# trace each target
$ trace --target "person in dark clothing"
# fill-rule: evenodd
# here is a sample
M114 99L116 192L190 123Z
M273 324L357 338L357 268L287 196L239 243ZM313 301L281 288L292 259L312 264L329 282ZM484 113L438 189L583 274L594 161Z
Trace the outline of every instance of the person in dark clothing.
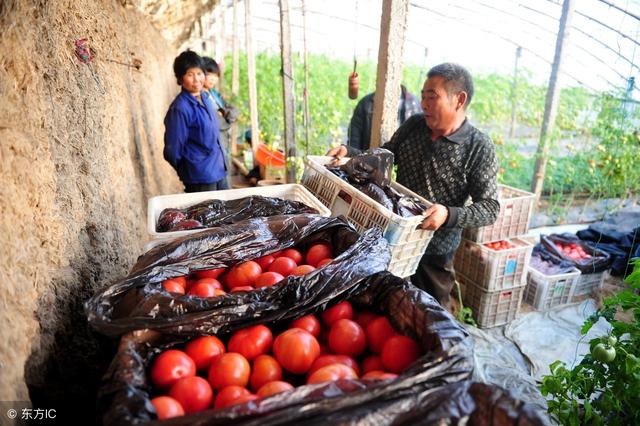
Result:
M497 174L498 166L494 144L488 136L470 124L466 117L466 110L473 96L473 83L470 73L459 64L443 63L430 69L422 90L422 107L425 114L411 117L397 130L390 141L381 147L394 152L394 161L397 166L397 181L401 184L434 203L425 213L422 228L435 231L415 274L411 278L412 283L428 292L444 305L448 305L455 278L453 266L453 256L460 242L463 228L486 226L495 222L500 208L497 198ZM329 151L327 155L341 157L355 154L357 150L343 145ZM473 203L465 205L469 197Z
M230 158L228 158L231 148L231 125L237 121L238 111L235 106L227 102L216 89L217 85L220 80L220 69L218 63L213 59L209 57L203 57L205 74L204 88L210 93L217 115L220 132L220 140L227 156L226 161L228 166L230 162Z
M193 192L217 190L229 188L226 176L225 154L220 142L218 122L211 97L204 87L205 73L202 58L194 52L187 50L176 57L173 66L177 82L183 89L171 104L164 120L165 130L163 155L176 171L185 188L185 192Z
M374 100L375 93L370 93L362 98L355 107L348 130L348 146L361 150L367 150L370 145ZM401 85L401 94L398 106L398 127L413 115L422 113L422 109L419 100L407 90L405 86Z

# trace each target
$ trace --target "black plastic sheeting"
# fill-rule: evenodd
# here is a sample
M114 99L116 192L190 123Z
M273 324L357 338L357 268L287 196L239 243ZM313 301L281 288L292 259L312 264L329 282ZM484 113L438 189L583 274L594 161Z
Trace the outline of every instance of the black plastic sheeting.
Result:
M640 216L640 212L622 212L609 218L605 221L591 224L588 229L579 231L577 233L578 238L589 243L590 245L606 252L611 256L611 274L615 276L627 276L634 270L630 260L640 257Z
M140 257L128 276L99 292L85 303L85 310L90 324L99 332L112 336L135 330L148 328L177 335L213 334L266 321L273 321L321 306L331 299L356 287L359 281L376 272L386 270L390 260L390 250L379 229L369 229L361 236L342 218L328 218L315 215L295 215L253 219L228 226L211 229L180 238L151 250ZM332 262L303 276L291 276L275 286L249 292L231 293L213 298L203 298L172 294L164 290L161 281L205 269L227 267L296 245L304 249L318 240L330 241L337 255Z
M297 201L255 195L233 200L207 200L183 209L171 208L164 209L159 215L156 227L157 232L165 232L189 229L208 228L232 224L245 220L260 217L267 217L279 215L302 214L319 214L317 210L301 202Z
M394 159L393 153L385 149L375 148L366 151L351 158L347 163L336 167L328 166L328 170L380 204L387 209L402 217L411 217L422 214L428 206L416 198L400 193L390 186Z
M529 266L546 275L551 275L562 274L574 271L574 267L573 263L558 257L557 255L552 253L542 244L538 242L533 249Z
M345 285L345 290L335 295L326 293L316 306L298 309L295 301L272 300L279 308L278 318L283 325L300 316L321 311L327 306L349 299L355 306L373 310L385 315L399 332L416 339L425 354L395 380L384 381L342 380L330 383L301 386L288 392L218 411L209 410L183 417L162 421L161 425L225 425L229 424L260 425L296 424L309 421L323 423L334 419L340 423L351 423L360 416L367 416L368 423L378 425L402 422L414 410L437 410L445 418L461 418L475 410L466 396L457 404L448 401L445 411L441 406L450 392L445 389L435 397L427 390L458 383L469 378L473 369L473 344L468 332L432 297L404 280L384 271L373 275L353 286ZM156 333L142 333L123 336L120 349L103 380L98 402L103 422L106 426L144 422L154 418L148 392L149 388L146 372L155 355L186 340ZM224 330L230 333L251 324L266 323L273 327L279 326L265 318L254 318L254 308L251 302L247 302L244 321L236 321ZM514 401L510 407L517 413L518 407ZM398 407L402 409L386 409L386 405ZM490 399L490 404L496 405L498 400Z
M540 240L545 249L554 256L558 258L571 263L583 273L588 274L602 272L608 270L611 265L611 260L610 256L607 252L591 246L591 245L579 239L576 235L568 233L563 234L541 235ZM564 255L555 245L556 241L564 244L571 243L575 243L581 246L586 253L592 256L591 258L576 260L570 258Z

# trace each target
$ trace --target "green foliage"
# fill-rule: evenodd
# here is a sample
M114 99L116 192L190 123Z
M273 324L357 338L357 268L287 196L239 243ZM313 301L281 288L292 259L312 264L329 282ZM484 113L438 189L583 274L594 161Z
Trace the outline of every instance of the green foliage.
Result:
M543 377L541 388L542 394L551 398L548 402L548 410L552 417L562 425L601 425L606 424L610 426L640 424L640 296L637 292L640 288L640 259L636 259L634 270L625 280L629 288L604 300L604 306L586 321L581 331L584 336L600 318L605 318L612 326L611 335L592 339L590 343L591 352L585 356L581 363L571 370L562 361L556 361L550 365L551 374ZM631 318L626 321L620 320L616 314L620 310L631 313Z

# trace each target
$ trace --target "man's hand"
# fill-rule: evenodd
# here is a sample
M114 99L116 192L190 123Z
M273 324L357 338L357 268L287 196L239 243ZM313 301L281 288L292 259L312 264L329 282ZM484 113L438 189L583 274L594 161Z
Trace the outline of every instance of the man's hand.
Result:
M446 221L448 217L448 209L444 206L440 204L434 204L422 213L426 216L421 225L421 228L425 230L430 230L434 231L440 228Z
M347 156L347 147L343 145L338 146L338 147L330 149L326 154L326 156L330 156L335 157L338 159L342 158L346 156Z

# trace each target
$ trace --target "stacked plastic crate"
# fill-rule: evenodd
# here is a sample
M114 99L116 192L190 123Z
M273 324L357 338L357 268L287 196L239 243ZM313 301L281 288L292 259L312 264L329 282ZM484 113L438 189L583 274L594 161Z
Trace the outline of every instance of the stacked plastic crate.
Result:
M464 304L472 309L478 326L486 328L505 324L515 319L520 309L526 284L526 273L533 247L531 239L523 237L528 233L529 223L535 198L534 194L504 185L499 185L500 212L495 223L490 226L465 230L462 241L456 253L454 263L456 277L460 284Z

